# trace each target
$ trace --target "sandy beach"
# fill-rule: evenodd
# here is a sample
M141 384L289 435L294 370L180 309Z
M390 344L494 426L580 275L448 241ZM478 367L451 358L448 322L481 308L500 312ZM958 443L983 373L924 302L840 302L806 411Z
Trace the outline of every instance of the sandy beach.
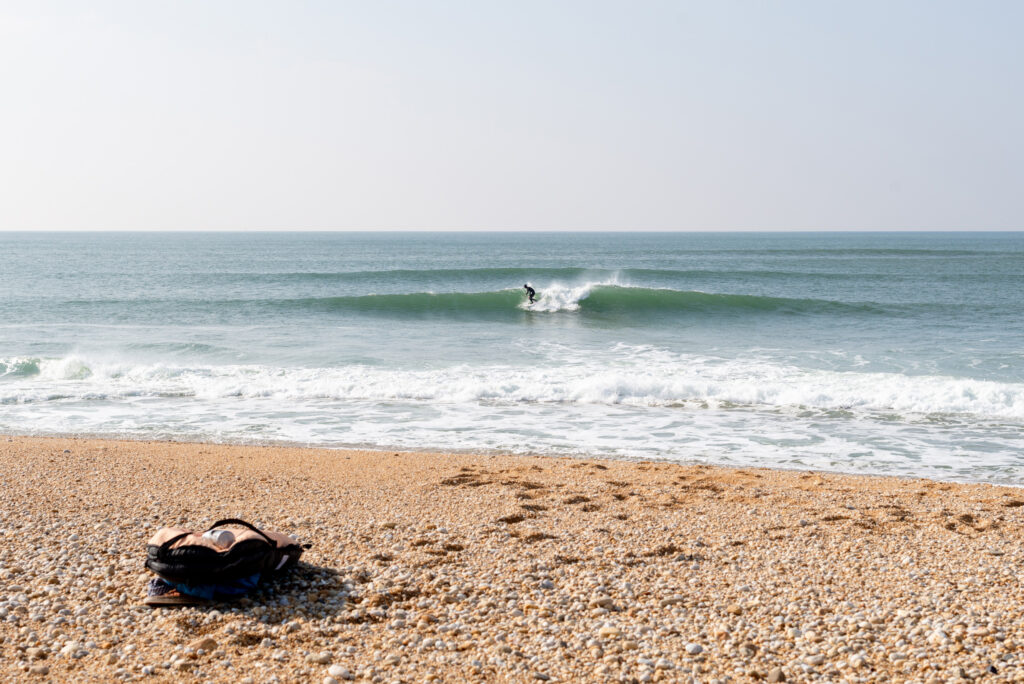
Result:
M1024 491L1015 488L801 472L568 459L4 437L0 439L0 674L6 681L200 681L251 682L594 681L944 681L981 678L1024 682ZM143 567L145 539L164 524L200 528L224 517L241 517L313 544L297 571L238 604L155 610L141 604L150 575Z

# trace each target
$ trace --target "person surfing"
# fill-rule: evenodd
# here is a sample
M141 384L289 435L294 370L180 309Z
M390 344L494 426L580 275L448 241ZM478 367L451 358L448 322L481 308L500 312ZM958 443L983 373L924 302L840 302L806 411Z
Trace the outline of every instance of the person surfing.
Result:
M529 299L529 305L535 303L535 299L536 293L534 289L527 284L524 284L524 289L525 289Z

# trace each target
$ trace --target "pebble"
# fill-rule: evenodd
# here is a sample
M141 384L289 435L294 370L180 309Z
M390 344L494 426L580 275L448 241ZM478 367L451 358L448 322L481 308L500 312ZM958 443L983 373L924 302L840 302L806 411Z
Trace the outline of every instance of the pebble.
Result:
M353 678L348 669L340 665L336 664L330 666L328 669L328 674L333 677L345 680Z
M211 652L217 648L217 644L216 640L210 637L202 637L204 638L196 639L188 644L188 648L194 651L202 650L207 652Z
M698 655L703 652L703 648L700 644L694 643L688 643L685 647L686 653L692 656Z

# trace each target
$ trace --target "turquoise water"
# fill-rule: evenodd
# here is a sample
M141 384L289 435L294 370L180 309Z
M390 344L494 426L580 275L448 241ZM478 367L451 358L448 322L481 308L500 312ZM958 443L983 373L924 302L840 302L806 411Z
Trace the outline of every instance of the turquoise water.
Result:
M0 431L327 445L591 455L880 473L1024 484L1024 302L1024 233L752 234L265 233L253 234L0 234ZM521 286L529 281L541 298L528 307Z

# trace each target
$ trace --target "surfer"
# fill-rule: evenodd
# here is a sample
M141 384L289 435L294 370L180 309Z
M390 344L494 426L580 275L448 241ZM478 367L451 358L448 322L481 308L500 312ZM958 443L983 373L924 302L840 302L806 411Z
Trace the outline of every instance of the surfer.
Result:
M523 284L529 299L529 303L532 304L535 302L535 295L536 293L534 289L527 284Z

